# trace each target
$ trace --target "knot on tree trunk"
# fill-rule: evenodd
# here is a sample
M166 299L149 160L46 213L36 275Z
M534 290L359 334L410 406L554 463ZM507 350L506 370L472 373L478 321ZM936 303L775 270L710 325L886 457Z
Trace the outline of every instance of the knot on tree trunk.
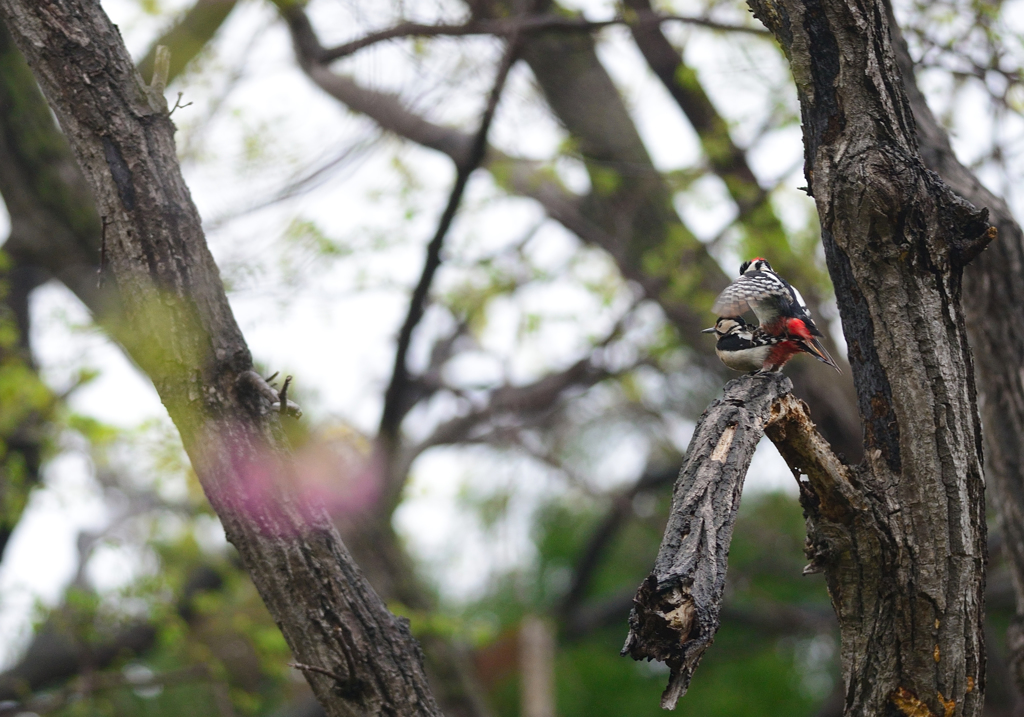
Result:
M989 210L979 209L947 185L937 174L926 168L919 156L908 153L902 145L887 145L871 145L837 158L836 164L821 176L832 178L833 187L819 187L815 193L834 222L833 233L844 250L856 246L893 261L915 264L925 270L947 272L949 268L962 269L996 238L998 232L989 222Z

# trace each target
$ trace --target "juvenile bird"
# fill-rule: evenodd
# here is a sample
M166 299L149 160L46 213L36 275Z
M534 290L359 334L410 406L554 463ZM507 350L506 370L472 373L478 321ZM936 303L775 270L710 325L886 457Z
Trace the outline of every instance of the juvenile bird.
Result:
M758 317L759 329L767 335L788 341L799 346L798 352L806 352L841 372L839 367L819 341L823 335L814 323L799 291L775 272L767 260L759 257L741 264L739 278L727 287L718 297L712 310L722 317L735 318L750 310Z

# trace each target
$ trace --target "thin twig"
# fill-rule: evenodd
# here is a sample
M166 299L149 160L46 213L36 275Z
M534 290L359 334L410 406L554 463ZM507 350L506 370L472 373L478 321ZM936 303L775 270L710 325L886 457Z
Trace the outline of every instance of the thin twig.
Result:
M717 22L703 17L676 15L663 15L651 13L628 19L622 16L602 21L591 21L581 17L565 17L553 15L540 15L521 20L476 20L459 24L427 24L406 22L367 35L363 37L323 51L318 59L324 64L347 56L379 42L410 37L424 37L486 35L499 35L510 36L516 33L530 33L552 30L572 32L593 32L613 25L658 24L669 22L678 22L700 26L719 31L737 32L767 36L769 32L758 27Z
M287 395L289 387L293 377L289 374L284 380L283 385L278 395L280 403L280 415L286 415L288 411L288 404Z
M408 380L407 356L413 331L423 316L427 297L435 274L441 262L441 249L446 235L457 211L470 176L483 160L486 152L488 135L504 85L518 53L519 34L517 29L510 37L469 154L466 161L458 166L456 180L434 236L428 246L426 258L421 276L411 298L408 313L399 335L391 381L385 393L385 401L380 424L380 435L392 439L397 433L400 422L407 408L403 400Z
M184 93L179 91L177 94L177 98L175 103L168 113L168 117L172 116L175 110L181 108L185 108L193 105L194 103L190 101L184 104L180 103Z

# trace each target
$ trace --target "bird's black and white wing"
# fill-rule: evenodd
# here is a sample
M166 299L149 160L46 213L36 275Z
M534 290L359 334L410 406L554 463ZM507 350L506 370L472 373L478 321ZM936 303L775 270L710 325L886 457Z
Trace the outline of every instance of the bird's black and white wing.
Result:
M807 307L805 301L799 291L790 284L790 289L792 293L793 305L792 303L791 312L794 317L802 320L812 335L820 337L824 336L815 324Z
M764 271L756 271L744 274L731 284L719 295L714 304L713 311L719 316L739 316L748 311L754 311L762 325L770 323L785 311L794 301L791 287L774 272Z

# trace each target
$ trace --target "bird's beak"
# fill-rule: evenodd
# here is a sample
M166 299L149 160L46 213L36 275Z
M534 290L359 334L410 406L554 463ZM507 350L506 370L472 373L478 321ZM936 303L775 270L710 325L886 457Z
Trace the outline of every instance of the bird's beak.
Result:
M820 361L834 368L837 372L842 373L841 369L817 339L813 339L807 344L805 344L811 354Z
M701 331L701 333L714 333L716 329L715 327L711 327Z

